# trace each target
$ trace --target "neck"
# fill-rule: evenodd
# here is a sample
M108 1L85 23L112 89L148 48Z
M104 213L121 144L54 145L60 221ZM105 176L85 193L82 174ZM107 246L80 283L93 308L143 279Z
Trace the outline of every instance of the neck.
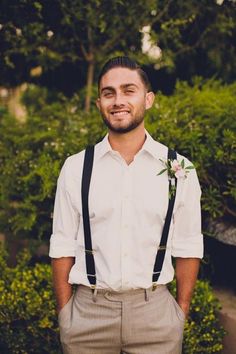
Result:
M108 139L113 150L118 151L128 164L129 164L133 161L134 157L137 153L142 147L144 143L145 139L145 132L144 125L142 124L135 129L127 133L122 134L109 131Z

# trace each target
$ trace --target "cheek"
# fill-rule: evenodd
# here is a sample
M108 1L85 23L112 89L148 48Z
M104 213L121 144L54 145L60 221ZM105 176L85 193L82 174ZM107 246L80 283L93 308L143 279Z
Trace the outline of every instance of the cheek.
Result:
M146 108L146 102L144 98L143 97L141 98L136 98L133 100L132 101L132 105L133 105L135 109L140 110L140 109L142 110Z
M113 104L112 100L103 100L101 103L101 110L105 111L111 109L113 105Z
M106 112L107 111L108 107L106 104L102 103L100 103L100 111L102 112Z

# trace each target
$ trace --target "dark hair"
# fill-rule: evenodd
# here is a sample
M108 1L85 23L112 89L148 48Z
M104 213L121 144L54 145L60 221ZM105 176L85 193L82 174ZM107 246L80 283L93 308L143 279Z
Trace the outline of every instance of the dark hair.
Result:
M102 77L110 70L114 68L120 67L127 68L131 70L136 70L138 73L144 85L147 89L149 92L151 88L150 82L146 73L141 67L140 65L133 60L126 56L119 56L110 59L106 62L100 72L98 79L98 90L99 90Z

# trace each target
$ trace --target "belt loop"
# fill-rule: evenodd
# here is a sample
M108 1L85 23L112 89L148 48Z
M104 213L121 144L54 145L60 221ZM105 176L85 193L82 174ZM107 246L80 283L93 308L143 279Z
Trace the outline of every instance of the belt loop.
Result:
M97 301L97 289L95 288L96 289L92 289L92 299L94 303Z
M148 302L149 300L149 296L148 289L145 289L145 301Z

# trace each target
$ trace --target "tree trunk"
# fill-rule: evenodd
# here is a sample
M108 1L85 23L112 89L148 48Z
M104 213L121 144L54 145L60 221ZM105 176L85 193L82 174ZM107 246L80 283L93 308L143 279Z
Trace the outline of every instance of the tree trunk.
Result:
M85 107L85 111L87 114L90 110L91 105L92 89L94 74L95 64L93 60L90 60L88 63L87 81L86 86L86 90Z

